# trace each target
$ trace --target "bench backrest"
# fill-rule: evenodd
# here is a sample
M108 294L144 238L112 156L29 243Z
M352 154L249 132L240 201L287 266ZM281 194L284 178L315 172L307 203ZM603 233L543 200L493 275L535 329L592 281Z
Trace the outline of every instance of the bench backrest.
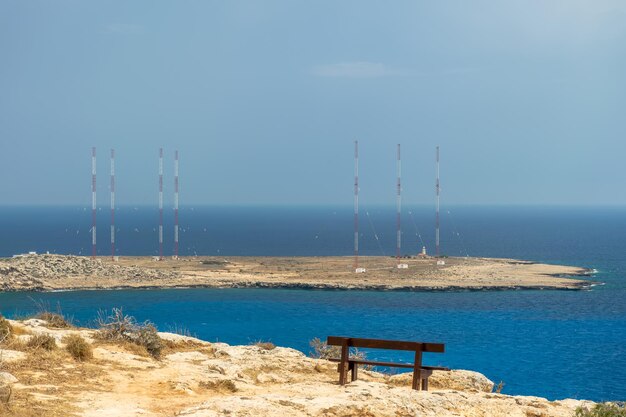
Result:
M411 351L416 351L442 353L445 351L445 346L441 343L431 343L404 341L358 338L354 338L335 336L328 336L327 340L327 344L333 346L342 346L346 340L348 347L385 349Z

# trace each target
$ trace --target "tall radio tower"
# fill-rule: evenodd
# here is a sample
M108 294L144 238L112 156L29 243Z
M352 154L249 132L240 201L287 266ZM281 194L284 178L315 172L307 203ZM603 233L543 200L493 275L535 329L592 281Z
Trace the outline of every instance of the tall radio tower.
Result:
M112 260L115 260L115 153L114 149L111 149L110 162L110 191L111 213L111 228L110 232L111 244L111 254Z
M92 146L92 231L92 258L96 258L96 148Z
M178 218L179 196L179 159L178 150L175 151L174 170L174 257L178 260L179 250L179 229Z
M439 257L440 255L440 188L439 165L439 145L436 148L436 237L436 256Z
M399 143L397 146L397 214L396 218L397 234L396 257L398 261L401 256L401 147Z
M359 204L359 177L358 154L358 141L355 141L354 144L354 264L355 272L359 271L358 261L359 239L359 226L358 216Z
M159 237L159 260L163 260L163 150L161 147L159 150L159 227L158 231Z

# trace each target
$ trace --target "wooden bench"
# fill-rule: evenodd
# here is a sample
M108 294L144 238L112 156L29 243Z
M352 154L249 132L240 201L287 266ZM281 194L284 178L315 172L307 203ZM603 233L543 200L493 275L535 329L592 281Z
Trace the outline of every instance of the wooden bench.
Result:
M432 374L433 370L442 370L449 371L449 368L444 367L422 366L422 352L444 353L445 348L444 344L438 343L430 343L374 339L341 337L337 336L328 336L327 341L327 345L332 346L341 346L341 357L329 359L338 363L339 381L339 385L345 385L347 381L347 372L351 370L351 381L357 380L358 374L358 365L366 365L390 367L405 368L413 369L412 388L416 390L420 390L420 382L422 390L428 390L428 379ZM349 358L349 347L415 351L414 364L402 363L373 361L357 358Z

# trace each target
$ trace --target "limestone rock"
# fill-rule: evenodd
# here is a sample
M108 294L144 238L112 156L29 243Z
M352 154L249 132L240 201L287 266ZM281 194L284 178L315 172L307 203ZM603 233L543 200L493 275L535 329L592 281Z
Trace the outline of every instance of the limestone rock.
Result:
M429 392L410 389L410 373L391 377L372 371L360 371L358 380L343 386L338 385L337 363L307 357L294 349L278 347L268 350L253 346L232 346L222 343L212 343L160 333L161 337L169 339L168 350L161 360L135 353L124 344L98 342L95 347L93 360L79 364L68 355L55 355L49 358L54 366L47 367L30 360L10 364L18 370L19 384L8 374L0 378L0 400L18 392L11 401L26 397L52 407L59 401L81 417L161 417L177 415L183 417L243 416L274 417L411 417L423 416L514 417L571 417L578 406L590 407L593 403L575 400L551 401L536 397L511 396L487 392L491 390L493 383L476 372L460 370L433 373ZM26 327L21 321L15 324L34 331L55 335L63 331L74 331L86 338L94 331L83 329L48 329L33 321ZM25 356L23 352L2 350L3 358Z
M54 287L55 281L60 281L69 278L93 277L106 278L113 278L122 283L130 283L140 281L152 281L175 278L179 276L179 272L119 265L102 262L102 260L79 256L47 255L32 255L0 260L0 291L33 289L38 290L50 288L50 284Z
M432 375L429 379L429 389L444 389L475 392L491 392L494 386L493 382L478 372L466 370L453 370L449 371L434 371ZM388 381L394 385L407 386L411 387L412 377L412 372L408 372L392 376Z
M11 374L7 372L0 372L0 384L12 384L18 381L16 377Z
M24 352L12 350L4 349L0 349L0 360L3 362L9 363L19 361L25 359L27 356Z
M0 404L4 404L8 403L12 394L12 387L14 383L18 381L12 374L5 372L0 372Z

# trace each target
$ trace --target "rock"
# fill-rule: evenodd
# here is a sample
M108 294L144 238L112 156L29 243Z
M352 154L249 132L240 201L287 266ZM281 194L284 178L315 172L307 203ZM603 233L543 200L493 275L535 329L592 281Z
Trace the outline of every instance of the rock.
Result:
M0 402L5 404L9 402L12 392L12 385L18 381L12 374L5 372L0 372Z
M33 328L44 327L48 325L47 321L33 318L34 319L28 319L23 321L22 323L24 326Z
M293 349L278 347L268 351L254 346L232 346L222 343L208 343L189 338L177 339L161 360L134 354L127 344L99 343L95 346L93 361L79 365L68 355L54 356L54 367L48 367L29 360L15 365L21 367L19 375L28 375L16 383L11 374L0 374L0 402L9 399L11 389L42 403L42 407L54 407L55 402L46 400L63 399L76 414L85 417L161 417L174 415L189 417L229 416L288 417L396 417L402 416L535 417L571 417L578 406L591 407L593 403L575 400L551 401L536 397L511 396L488 392L494 384L478 372L461 370L435 372L431 378L429 391L415 391L410 388L410 373L390 377L374 371L360 371L358 380L341 387L337 382L337 365L326 360L312 359ZM36 327L33 331L55 334L65 330ZM0 353L14 358L25 353L5 350ZM85 329L71 329L86 338L93 331Z
M432 389L448 389L464 391L492 392L494 386L494 382L490 380L482 374L474 371L466 370L452 370L450 371L434 371L432 376L429 379L429 384Z
M288 381L283 377L281 377L273 373L259 373L256 378L257 382L262 384L271 383L283 383Z
M99 259L77 256L47 255L32 255L0 260L0 290L46 289L56 281L74 277L85 277L114 278L122 283L126 282L151 281L176 278L180 276L179 272L127 266L106 263Z
M465 370L453 370L449 371L434 371L432 376L429 379L429 390L443 389L474 392L491 392L495 384L483 375L477 372ZM412 378L412 372L395 375L389 378L389 382L395 385L406 386L411 386Z
M19 361L24 359L28 356L23 352L5 349L0 349L0 361L8 363Z
M539 416L546 417L571 417L576 407L586 402L576 401L566 404L533 397L515 397L503 395L495 395L481 392L471 393L448 391L420 392L402 387L391 387L383 383L358 380L343 387L326 384L290 384L286 391L284 384L281 389L273 390L256 391L254 395L244 395L237 392L232 395L211 398L199 405L195 405L181 411L177 415L187 417L216 417L226 415L233 417L246 416L281 417L308 417L312 416L329 417L386 417L409 416L453 417L464 416L515 417ZM521 399L521 404L516 400Z
M11 374L7 372L0 372L0 384L12 384L18 381L16 377Z

